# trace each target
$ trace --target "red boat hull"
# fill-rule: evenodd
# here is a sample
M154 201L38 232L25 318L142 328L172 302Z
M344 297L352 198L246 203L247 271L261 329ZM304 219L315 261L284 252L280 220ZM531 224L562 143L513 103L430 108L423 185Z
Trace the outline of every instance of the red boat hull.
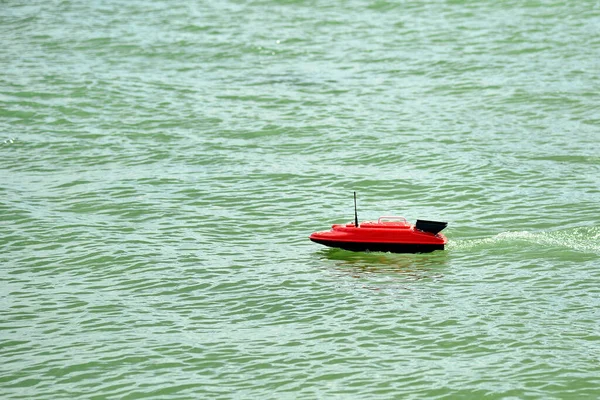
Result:
M311 241L327 246L353 251L375 251L399 253L425 253L437 250L443 250L447 240L445 236L439 233L425 232L404 221L380 221L376 222L363 222L357 228L354 223L333 225L330 231L315 232L309 236Z

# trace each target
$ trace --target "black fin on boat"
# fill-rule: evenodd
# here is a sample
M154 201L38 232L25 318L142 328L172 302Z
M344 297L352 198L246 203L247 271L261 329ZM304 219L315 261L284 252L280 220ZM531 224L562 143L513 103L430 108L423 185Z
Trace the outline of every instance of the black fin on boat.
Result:
M447 222L443 222L423 220L417 220L416 223L415 228L425 232L430 232L428 233L436 234L443 230L443 229L447 227L448 223Z

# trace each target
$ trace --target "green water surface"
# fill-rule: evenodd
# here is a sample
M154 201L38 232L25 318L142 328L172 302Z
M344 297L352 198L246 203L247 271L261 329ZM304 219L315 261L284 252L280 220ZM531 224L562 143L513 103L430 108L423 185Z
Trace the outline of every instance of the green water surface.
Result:
M257 399L600 399L600 4L596 1L493 1L242 0L171 2L165 0L33 1L0 1L0 393L2 399ZM391 215L447 221L448 249L427 254L354 253L322 247L307 240L311 232L353 219L352 191L357 191L360 219Z

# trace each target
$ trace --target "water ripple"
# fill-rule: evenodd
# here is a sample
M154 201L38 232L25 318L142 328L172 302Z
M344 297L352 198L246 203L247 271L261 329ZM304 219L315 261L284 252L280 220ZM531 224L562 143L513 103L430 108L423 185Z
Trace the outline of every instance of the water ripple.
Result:
M600 231L596 228L599 179L597 113L598 10L592 2L496 2L424 1L405 4L387 1L310 2L265 0L192 4L111 0L92 4L74 1L3 4L0 13L2 75L0 81L0 299L4 307L0 321L0 394L2 398L276 398L597 398L600 383L598 335ZM359 218L371 220L387 214L449 221L447 251L428 254L353 253L322 247L307 240L309 233L353 219L352 191L358 191Z

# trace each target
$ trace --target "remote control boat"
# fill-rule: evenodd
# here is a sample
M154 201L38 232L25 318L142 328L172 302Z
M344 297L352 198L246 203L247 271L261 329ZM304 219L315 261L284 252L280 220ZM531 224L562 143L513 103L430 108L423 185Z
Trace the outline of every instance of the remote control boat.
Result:
M417 220L415 225L409 224L404 217L396 216L387 216L381 217L376 221L366 221L359 224L356 208L356 193L354 193L355 221L344 224L334 224L330 231L315 232L309 236L311 241L331 247L354 251L375 251L401 253L424 253L443 249L448 239L440 233L447 225L445 222L422 220Z

